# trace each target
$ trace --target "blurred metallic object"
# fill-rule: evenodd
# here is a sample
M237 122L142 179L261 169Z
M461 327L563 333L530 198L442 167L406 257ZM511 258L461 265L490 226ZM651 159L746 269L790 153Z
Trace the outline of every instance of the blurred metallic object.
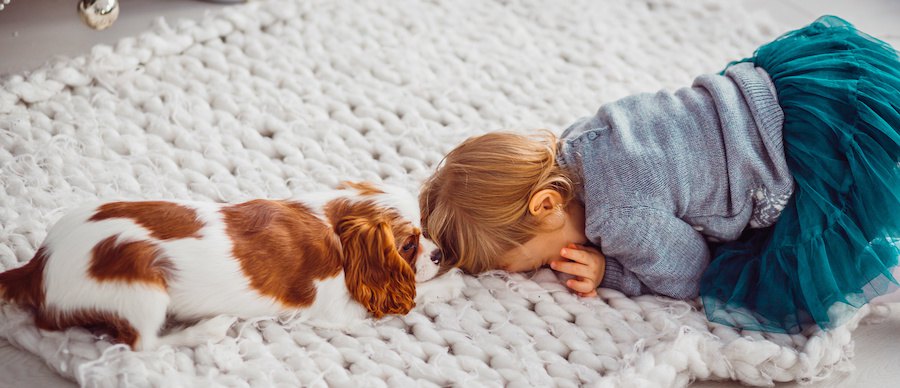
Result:
M117 18L119 13L118 0L79 0L78 7L78 11L82 19L87 25L96 30L101 30L107 28L113 24Z

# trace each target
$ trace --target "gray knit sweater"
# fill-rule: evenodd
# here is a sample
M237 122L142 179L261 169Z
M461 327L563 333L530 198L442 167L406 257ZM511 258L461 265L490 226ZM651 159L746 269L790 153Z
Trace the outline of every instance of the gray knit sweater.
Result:
M700 279L710 257L707 241L734 241L746 227L765 227L774 223L792 192L793 181L786 164L782 144L783 112L778 104L773 84L765 72L748 62L729 67L725 75L706 75L696 78L692 87L670 92L634 95L602 106L594 116L581 119L562 133L558 163L576 176L576 197L584 203L586 215L585 232L590 241L601 248L607 258L605 275L600 286L619 290L628 295L656 293L682 299L698 296Z

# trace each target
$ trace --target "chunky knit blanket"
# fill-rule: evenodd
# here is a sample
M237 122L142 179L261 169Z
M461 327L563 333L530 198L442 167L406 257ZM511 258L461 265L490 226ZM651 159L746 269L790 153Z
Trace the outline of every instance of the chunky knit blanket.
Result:
M631 93L686 86L696 74L720 70L728 61L750 55L754 47L783 32L763 15L754 14L729 1L619 0L395 0L278 0L230 8L197 22L160 23L151 31L73 59L61 59L29 73L2 77L0 86L0 270L17 267L31 258L50 225L68 208L93 199L175 198L230 202L262 197L283 198L297 192L327 188L347 179L387 181L415 190L446 152L465 137L490 130L561 129L580 116L591 114L602 103ZM466 278L462 297L421 305L407 315L366 321L345 330L328 330L268 317L238 322L223 343L136 353L77 327L64 332L39 331L26 311L0 303L0 333L13 344L44 359L56 372L85 386L501 386L684 386L697 379L734 379L756 386L791 380L814 381L851 366L851 333L868 308L845 326L832 331L789 336L743 332L707 323L698 304L650 296L631 298L603 289L599 298L581 299L570 293L549 269L530 274L492 273Z

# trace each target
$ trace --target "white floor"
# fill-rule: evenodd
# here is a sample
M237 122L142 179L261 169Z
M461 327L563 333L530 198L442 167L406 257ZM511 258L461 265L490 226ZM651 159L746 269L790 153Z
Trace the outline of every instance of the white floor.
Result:
M182 18L197 18L207 12L227 5L191 0L119 0L121 9L118 21L109 29L102 31L93 31L84 26L76 11L77 0L12 0L4 11L0 11L0 75L28 71L39 66L56 55L72 56L88 52L95 44L112 44L122 37L134 35L146 29L161 17L171 20ZM834 14L849 20L863 30L900 48L900 4L899 0L742 0L746 7L757 9L765 9L788 28L799 28L822 14ZM895 311L885 323L860 327L855 334L857 370L849 374L839 375L815 387L877 387L900 386L900 305L894 305ZM38 386L43 387L75 386L74 384L55 375L37 358L13 348L8 342L0 340L0 387ZM699 382L695 387L736 387L740 385L731 383ZM793 387L797 384L783 384L779 387Z
M184 18L198 18L206 12L229 5L193 0L119 0L120 13L118 19L110 28L100 31L91 30L80 19L76 7L79 0L12 0L0 14L0 75L25 71L36 67L58 55L73 56L89 52L95 44L113 44L123 37L135 35L147 29L162 16L168 21Z

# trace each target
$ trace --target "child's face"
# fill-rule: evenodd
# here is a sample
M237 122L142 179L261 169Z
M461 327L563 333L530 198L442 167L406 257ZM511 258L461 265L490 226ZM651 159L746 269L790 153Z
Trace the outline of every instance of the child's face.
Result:
M501 269L511 272L524 272L534 270L548 264L553 260L561 259L560 251L570 243L585 244L587 239L584 233L584 207L576 201L571 201L565 212L562 227L550 225L547 232L539 233L525 243L508 251L501 256L499 263Z
M551 260L560 258L559 252L566 244L545 233L536 236L524 244L512 249L502 256L500 261L501 269L511 272L523 272L535 270L549 264Z

